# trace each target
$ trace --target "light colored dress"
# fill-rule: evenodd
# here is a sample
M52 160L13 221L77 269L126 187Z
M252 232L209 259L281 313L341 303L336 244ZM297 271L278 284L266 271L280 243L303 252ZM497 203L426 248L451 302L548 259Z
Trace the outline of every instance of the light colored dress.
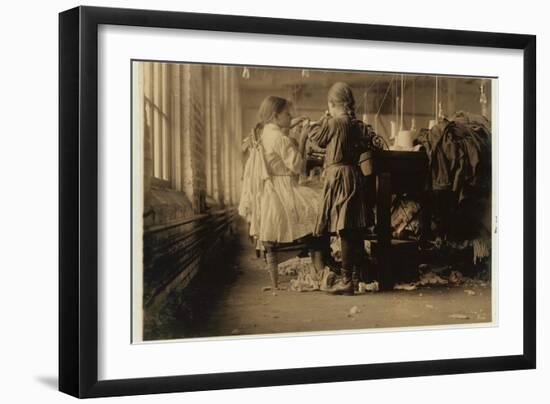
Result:
M320 207L320 196L314 189L298 185L298 175L305 173L305 161L300 154L298 148L292 140L282 133L281 129L277 125L269 123L265 125L258 143L258 148L262 153L261 158L252 157L256 163L250 160L247 164L243 181L243 191L247 182L257 183L257 179L261 179L263 186L254 188L255 192L242 192L240 213L244 215L247 206L251 225L250 234L256 236L263 242L284 243L291 242L313 233L315 223ZM262 161L265 166L257 162Z

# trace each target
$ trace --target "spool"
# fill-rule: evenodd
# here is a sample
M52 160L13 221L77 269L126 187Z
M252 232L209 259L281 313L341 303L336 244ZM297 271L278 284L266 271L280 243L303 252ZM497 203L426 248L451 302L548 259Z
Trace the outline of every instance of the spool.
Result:
M436 120L429 120L429 126L428 124L429 129L432 129L436 124Z
M415 137L415 132L414 132L410 130L403 130L398 133L395 143L396 149L409 150L413 148L413 144Z
M390 139L395 139L397 132L397 125L395 121L391 120L390 123Z

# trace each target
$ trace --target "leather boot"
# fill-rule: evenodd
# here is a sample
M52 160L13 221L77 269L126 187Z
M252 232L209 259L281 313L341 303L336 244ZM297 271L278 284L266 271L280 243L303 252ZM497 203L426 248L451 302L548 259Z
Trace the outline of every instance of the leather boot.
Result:
M339 282L335 283L333 287L326 292L330 294L341 295L354 295L354 288L352 280L352 275L351 271L342 268L341 273L341 278Z
M357 269L355 272L354 270L351 277L352 279L352 283L354 292L358 292L359 287L358 287L360 280L359 273L358 275Z

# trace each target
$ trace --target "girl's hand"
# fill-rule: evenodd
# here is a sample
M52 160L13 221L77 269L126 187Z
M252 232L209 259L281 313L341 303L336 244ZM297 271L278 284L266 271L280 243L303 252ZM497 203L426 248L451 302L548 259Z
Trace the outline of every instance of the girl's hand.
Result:
M297 147L299 146L299 142L296 138L289 136L288 135L288 139Z
M325 113L316 121L309 121L309 125L313 126L315 125L319 125L323 123L323 121L332 117L329 111L325 111Z
M305 116L300 116L302 117L297 117L292 119L291 121L290 128L292 128L302 122L302 121L309 120L309 118Z
M300 136L298 143L298 147L299 153L303 156L301 157L305 157L305 153L306 145L308 137L308 129L304 126L299 136Z

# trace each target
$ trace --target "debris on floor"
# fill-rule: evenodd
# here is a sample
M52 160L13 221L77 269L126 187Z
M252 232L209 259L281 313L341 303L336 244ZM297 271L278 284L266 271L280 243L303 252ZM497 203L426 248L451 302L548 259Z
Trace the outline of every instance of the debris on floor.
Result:
M359 293L372 292L378 292L379 290L379 283L376 281L374 281L369 283L361 282L358 283L358 291Z
M335 273L331 271L329 267L325 267L321 275L320 290L322 291L326 291L330 289L336 282L337 276Z
M361 311L358 306L354 306L349 310L349 314L351 315L355 315L361 312Z
M394 290L402 290L409 291L416 290L417 288L417 284L415 283L400 283L402 284L398 284L394 285Z
M322 285L323 278L325 275L325 271L319 274L311 264L309 266L301 268L298 273L296 278L290 280L290 290L300 292L315 291L320 290Z
M480 279L476 279L466 278L465 283L464 281L464 286L471 288L484 288L488 286L488 283Z
M299 292L324 291L332 287L336 280L336 274L331 271L329 267L325 267L323 271L317 272L310 257L295 257L279 264L278 269L280 275L292 276L294 278L290 280L290 290Z
M422 287L441 286L452 287L461 286L467 288L463 291L470 296L479 295L483 294L479 291L475 291L472 289L486 288L489 284L489 283L479 279L474 279L464 276L460 271L454 270L450 270L450 267L432 268L425 264L421 264L419 267L420 276L418 281L407 283L398 283L394 285L394 290L400 290L411 291ZM448 272L448 276L443 274Z
M299 272L296 279L290 279L290 289L294 291L301 292L320 290L320 280L317 274L313 268L307 268Z
M332 287L337 279L337 275L327 267L321 272L317 272L312 262L311 257L295 257L279 264L278 269L279 275L292 277L289 282L289 290L300 292L325 291ZM412 291L422 287L441 286L447 286L447 288L454 286L461 286L466 287L465 293L471 296L481 294L473 290L482 287L486 287L487 283L481 280L475 280L465 276L458 270L452 270L450 266L446 266L439 268L431 267L426 264L419 265L419 278L416 282L402 283L395 284L393 289L397 290ZM357 286L357 293L377 292L381 289L377 280L369 283L365 282L359 282ZM337 259L340 253L340 246L338 238L334 237L331 241L331 246L333 257ZM270 291L269 287L264 287L262 291Z
M462 273L458 271L454 270L450 272L449 278L449 282L455 285L459 285L464 281L464 277Z
M423 274L422 274L418 283L423 286L428 285L446 285L450 282L449 281L444 279L440 276L436 274L433 272L427 272Z
M293 276L298 275L301 271L310 269L310 267L313 268L312 262L310 257L305 257L301 258L299 257L295 257L278 264L278 271L279 275L286 275Z

